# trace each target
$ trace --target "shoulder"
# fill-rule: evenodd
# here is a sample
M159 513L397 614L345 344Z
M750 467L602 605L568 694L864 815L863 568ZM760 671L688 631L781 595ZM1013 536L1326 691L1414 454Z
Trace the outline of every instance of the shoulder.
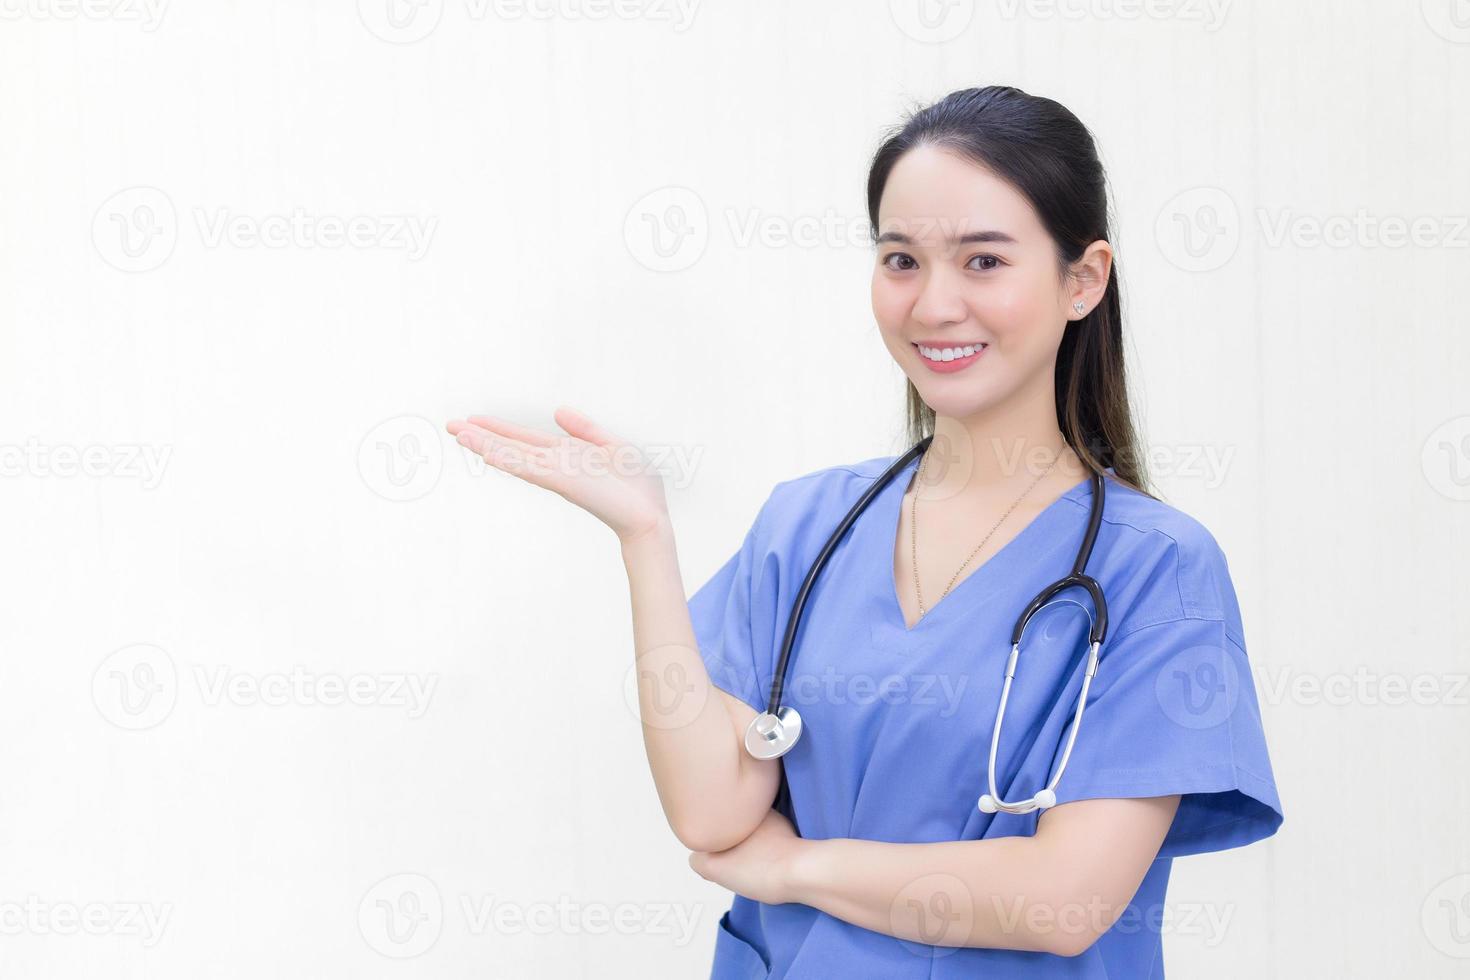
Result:
M1116 621L1121 632L1178 619L1222 619L1238 641L1242 641L1238 604L1225 553L1215 535L1203 522L1181 509L1109 478L1106 483L1103 523L1096 546L1104 573L1113 581L1103 583L1112 592L1129 597L1126 618ZM1091 495L1083 494L1075 499L1085 513Z
M850 509L899 456L874 457L853 463L841 463L807 471L776 483L761 506L753 528L756 546L765 554L777 555L790 564L813 560L823 544Z
M809 471L776 483L762 508L760 520L763 526L772 529L808 522L836 511L838 520L899 456L892 455L875 457L852 463L837 464Z

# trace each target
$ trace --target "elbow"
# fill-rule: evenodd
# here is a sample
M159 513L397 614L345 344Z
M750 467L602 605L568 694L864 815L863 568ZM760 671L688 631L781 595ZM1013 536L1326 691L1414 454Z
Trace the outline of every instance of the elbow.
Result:
M1077 927L1058 929L1048 940L1046 946L1048 952L1061 957L1074 958L1082 955L1092 948L1100 935L1095 929L1090 927L1084 928Z
M746 829L721 826L718 822L709 820L695 821L682 819L670 821L670 827L678 841L691 851L708 852L716 852L729 849L744 840L753 828Z
M1088 952L1117 917L1109 910L1121 911L1131 897L1125 898L1120 905L1115 903L1115 898L1099 889L1099 882L1083 876L1061 878L1062 872L1058 872L1060 886L1050 897L1050 906L1053 911L1041 945L1045 951L1061 957L1076 958Z

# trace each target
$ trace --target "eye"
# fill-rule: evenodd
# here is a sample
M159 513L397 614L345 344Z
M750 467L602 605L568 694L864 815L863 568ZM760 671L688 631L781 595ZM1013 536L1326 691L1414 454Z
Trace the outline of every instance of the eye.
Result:
M988 260L994 264L982 267L974 271L990 271L1002 264L998 257L990 254L982 254L973 257L967 265L967 267L973 267L971 264L978 260L983 261Z
M887 268L893 271L906 271L910 268L916 267L916 265L912 265L904 267L896 267L891 260L898 259L913 263L914 259L906 253L898 252L891 253L882 260L882 264Z

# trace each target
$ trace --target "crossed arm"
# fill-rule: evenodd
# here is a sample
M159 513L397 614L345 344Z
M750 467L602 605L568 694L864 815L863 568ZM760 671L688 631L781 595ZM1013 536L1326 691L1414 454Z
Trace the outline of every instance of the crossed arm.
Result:
M1152 798L1083 800L1058 805L1042 813L1035 836L914 844L845 839L808 840L797 837L786 819L772 809L749 837L728 851L691 853L690 866L702 876L757 901L775 904L799 902L869 930L925 944L1039 951L1068 956L1081 955L1123 913L1156 856L1178 806L1179 795Z

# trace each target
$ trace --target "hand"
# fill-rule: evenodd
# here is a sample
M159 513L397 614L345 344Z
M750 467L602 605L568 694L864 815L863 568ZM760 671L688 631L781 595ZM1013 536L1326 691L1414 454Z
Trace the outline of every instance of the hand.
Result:
M446 427L457 441L492 466L556 493L604 522L625 541L654 529L668 520L662 479L637 448L596 425L591 419L563 405L554 412L555 421L569 436L562 436L525 427L493 416L474 416L450 421Z
M702 877L750 899L768 904L783 904L794 900L791 896L791 868L802 848L809 843L797 836L790 822L773 808L752 833L740 843L724 851L714 852L695 851L690 854L689 865Z

